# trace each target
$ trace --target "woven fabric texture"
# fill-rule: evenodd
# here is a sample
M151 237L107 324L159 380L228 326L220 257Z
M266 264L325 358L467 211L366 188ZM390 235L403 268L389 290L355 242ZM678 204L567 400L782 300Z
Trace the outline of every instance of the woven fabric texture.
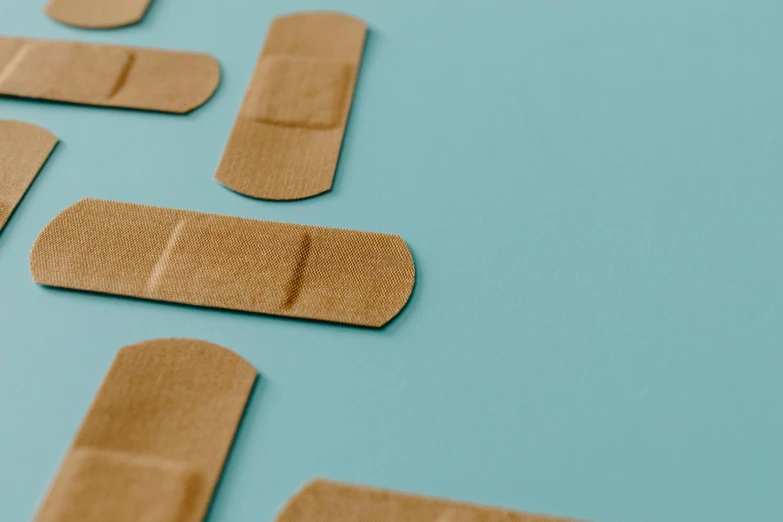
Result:
M410 250L399 236L255 220L86 198L65 210L44 229L35 243L31 257L31 269L35 281L45 285L195 305L375 327L380 327L397 315L407 302L414 287L415 269Z

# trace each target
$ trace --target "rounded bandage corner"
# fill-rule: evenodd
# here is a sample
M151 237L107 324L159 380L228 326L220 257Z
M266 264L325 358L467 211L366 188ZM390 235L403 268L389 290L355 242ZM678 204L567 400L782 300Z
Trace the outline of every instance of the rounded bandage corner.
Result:
M116 0L109 2L105 0L50 0L45 9L46 15L62 24L85 29L106 29L117 28L132 25L140 21L144 16L152 0Z
M13 120L0 120L0 232L2 230L58 143L58 138L45 128L30 123Z

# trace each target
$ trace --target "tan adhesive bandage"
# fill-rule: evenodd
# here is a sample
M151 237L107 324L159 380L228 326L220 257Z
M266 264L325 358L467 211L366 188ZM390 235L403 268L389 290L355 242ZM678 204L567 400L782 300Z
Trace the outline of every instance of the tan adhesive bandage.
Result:
M216 60L208 54L159 50L88 43L0 37L0 95L91 105L175 113L186 113L205 103L216 90L220 77L220 69Z
M250 84L215 177L220 183L233 190L252 197L274 200L289 200L305 198L325 192L331 188L350 108L363 50L367 26L360 20L343 14L311 12L277 18L272 23Z
M151 0L50 0L45 10L48 16L64 24L87 29L106 29L126 26L139 22L144 15Z
M523 513L498 508L473 505L446 500L357 486L322 480L315 480L296 493L276 518L276 522L398 522L406 521L429 522L569 522L569 519Z
M44 285L193 305L376 327L382 326L399 313L408 300L414 286L415 272L413 259L407 245L399 236L256 220L93 199L85 199L63 211L40 234L30 255L33 280Z
M31 124L17 121L0 120L0 230L1 232L8 220L50 155L58 141L57 137L45 129Z
M129 346L120 350L85 418L36 517L34 522L198 522L204 519L257 375L256 370L240 356L222 347L203 341L187 339L159 339Z

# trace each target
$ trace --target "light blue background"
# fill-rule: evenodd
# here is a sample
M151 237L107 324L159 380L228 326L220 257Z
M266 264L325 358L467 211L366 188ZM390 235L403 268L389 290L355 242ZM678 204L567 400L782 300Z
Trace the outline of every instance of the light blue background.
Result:
M30 520L118 348L145 339L177 336L201 338L230 347L262 372L211 512L210 522L272 521L279 507L302 484L316 476L604 522L783 520L783 346L783 244L781 238L783 178L783 4L778 0L536 0L452 1L156 0L142 24L122 30L87 33L56 24L42 14L44 1L0 0L0 34L87 40L211 52L222 63L223 83L213 100L187 117L0 99L0 117L30 121L54 131L62 141L0 238L0 521ZM419 280L410 304L388 328L380 331L49 290L32 283L27 258L38 232L64 207L87 196L276 220L401 234L414 251ZM270 21L274 15L311 8L344 10L364 19L372 26L334 189L321 197L294 203L261 202L235 195L212 179Z

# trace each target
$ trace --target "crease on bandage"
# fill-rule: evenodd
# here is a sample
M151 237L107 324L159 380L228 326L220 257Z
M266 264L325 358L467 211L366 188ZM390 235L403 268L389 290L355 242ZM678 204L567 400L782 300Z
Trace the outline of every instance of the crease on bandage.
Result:
M178 242L184 228L186 224L186 220L182 220L175 226L165 247L159 259L153 269L148 280L147 287L148 292L153 293L157 290L161 280L165 274L172 256L172 253Z
M19 48L14 52L13 56L0 71L0 85L2 85L7 78L11 75L33 47L32 42L23 42Z
M441 512L433 522L474 522L478 519L476 515L463 508L448 508Z
M130 73L136 61L136 51L129 51L126 61L122 69L121 69L115 82L107 97L109 100L118 94L126 84Z
M304 129L327 130L334 127L334 125L328 124L311 123L287 122L276 121L261 117L257 117L253 119L253 122L267 124L282 128L291 129Z
M290 309L298 300L303 288L305 279L305 273L310 255L312 243L311 235L307 232L304 232L301 238L298 251L296 255L296 263L292 274L286 287L285 294L285 299L282 305L282 309Z

